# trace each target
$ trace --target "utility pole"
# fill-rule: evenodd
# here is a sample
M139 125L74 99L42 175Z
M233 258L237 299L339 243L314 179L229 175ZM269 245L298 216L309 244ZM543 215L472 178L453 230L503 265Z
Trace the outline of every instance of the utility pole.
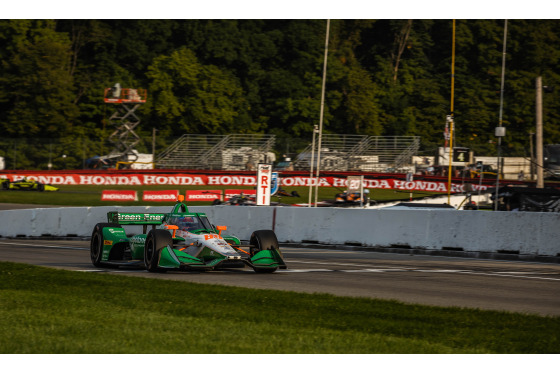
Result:
M152 156L155 161L155 148L156 134L156 130L157 129L153 128L152 135Z
M530 133L530 162L530 178L532 181L535 177L535 156L533 140L535 138L532 136L536 134L534 133Z
M456 21L457 20L453 19L452 28L452 53L451 76L451 86L450 115L447 116L447 122L449 123L450 133L449 165L448 170L448 205L452 204L450 198L451 194L452 169L453 151L453 142L454 120L454 92L455 70L455 37Z
M543 163L543 112L543 94L542 77L538 76L536 80L536 172L537 177L536 186L538 188L544 188Z
M155 160L156 136L156 128L153 128L152 135L152 167L155 168Z

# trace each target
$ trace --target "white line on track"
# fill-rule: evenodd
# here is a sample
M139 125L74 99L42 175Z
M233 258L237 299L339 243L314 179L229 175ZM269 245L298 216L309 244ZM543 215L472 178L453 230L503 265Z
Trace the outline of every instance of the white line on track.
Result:
M513 275L533 275L537 274L544 275L550 275L548 274L539 273L531 272L526 272L506 271L502 271L500 272L496 272L496 274ZM549 273L552 274L556 274L554 273Z
M336 270L328 269L282 269L284 270L279 270L280 272L285 273L300 273L319 272L332 272Z
M397 267L393 268L383 267L385 268L346 269L331 270L327 269L316 269L293 271L294 270L288 272L302 272L318 271L340 272L349 273L375 273L398 272L411 272L434 273L441 273L473 275L498 276L524 279L545 280L560 281L560 278L554 278L539 276L539 273L523 272L496 272L480 272L468 270L454 269L428 269L406 268ZM333 265L333 263L306 261L299 261L289 261L289 263L296 263L320 265ZM366 267L371 267L371 264L361 264L343 263L344 266Z
M288 260L289 263L314 264L312 265L331 265L336 264L333 262L326 262L310 261L292 260ZM369 264L360 264L350 263L344 262L343 265L345 266L366 267L375 267L375 265ZM389 269L408 270L413 270L416 268L388 267Z
M448 269L450 270L431 270L409 269L404 269L392 268L390 269L313 269L281 269L276 272L281 273L310 273L314 272L321 273L319 272L328 273L374 273L409 272L436 273L446 273L470 275L489 276L494 276L515 278L552 281L560 281L560 278L550 278L546 277L513 275L507 274L489 273L468 271ZM80 270L74 270L80 272L95 272L118 273L136 273L140 270L127 270L105 269L82 269Z
M338 270L341 272L351 273L366 272L381 272L379 273L388 272L398 272L413 271L413 268L412 270L396 268L392 268L390 269L366 269L346 270Z
M510 275L510 274L489 273L481 273L471 272L467 274L483 275L492 276L504 277L517 278L528 279L545 280L560 281L560 278L550 278L546 277L530 276Z
M413 271L421 272L438 273L472 273L472 271L467 270L463 270L445 269L417 269Z
M59 246L47 245L37 244L21 243L17 243L0 241L0 245L21 246L35 247L44 248L68 249L85 250L90 250L90 248L74 247Z

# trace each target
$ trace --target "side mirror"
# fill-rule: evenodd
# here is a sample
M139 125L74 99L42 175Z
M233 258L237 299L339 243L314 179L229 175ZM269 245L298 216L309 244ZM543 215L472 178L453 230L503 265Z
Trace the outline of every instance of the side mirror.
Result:
M221 236L221 232L224 231L228 230L227 229L227 226L217 226L216 228L218 232L218 235Z
M175 238L175 234L177 229L178 229L178 226L174 225L165 225L165 228L171 230L173 230L172 235L173 238Z

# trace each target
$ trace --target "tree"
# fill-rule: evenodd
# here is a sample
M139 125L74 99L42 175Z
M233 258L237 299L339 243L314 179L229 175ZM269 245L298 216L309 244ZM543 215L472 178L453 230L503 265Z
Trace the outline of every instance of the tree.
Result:
M330 132L350 134L381 135L383 130L380 120L380 108L379 99L382 94L378 85L374 83L368 71L362 67L356 55L357 48L361 43L361 33L372 25L372 21L350 21L346 22L334 21L331 28L332 32L329 49L330 53L327 75L328 98L326 105L329 114L328 119Z
M161 56L155 59L153 64L149 67L147 75L151 82L150 89L153 94L148 109L151 120L164 128L170 129L173 134L194 133L226 134L232 132L255 132L258 127L241 128L237 126L237 119L248 110L242 91L236 79L229 74L212 65L204 65L200 63L192 51L186 48L181 48L167 56Z
M105 142L113 129L106 126L114 107L103 102L103 89L119 82L123 87L148 88L148 103L137 111L143 121L136 130L140 136L150 136L153 127L159 128L158 140L187 132L215 134L264 132L287 138L311 138L313 126L319 122L326 20L75 20L0 20L0 128L4 137L27 137L85 139L79 142L65 141L53 142L53 150L58 147L73 152L64 161L78 167L86 146L87 156L108 151ZM435 148L442 145L445 116L450 113L452 20L366 20L331 20L324 122L325 133L420 136L423 151L432 154ZM544 134L546 143L560 143L560 47L560 20L509 20L509 27L503 113L503 123L508 129L502 148L505 155L528 155L529 133L534 132L535 78L542 75L544 84L556 88L544 95ZM478 154L495 154L494 133L498 121L504 20L456 20L455 104L455 144L471 148ZM17 162L19 166L44 165L18 147L7 146L10 152L0 149L8 157L16 149L22 153Z
M55 23L51 21L33 20L0 20L0 43L5 46L2 51L2 63L3 73L0 79L0 120L5 136L57 137L72 131L73 122L78 113L75 103L73 82L68 68L70 53L70 42L66 36L55 32Z

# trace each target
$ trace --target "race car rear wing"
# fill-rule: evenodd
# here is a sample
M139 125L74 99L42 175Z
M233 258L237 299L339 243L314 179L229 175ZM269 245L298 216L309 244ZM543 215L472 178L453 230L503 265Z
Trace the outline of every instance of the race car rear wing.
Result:
M157 225L161 224L166 214L162 213L125 213L114 211L107 212L108 222L111 223L126 225Z

